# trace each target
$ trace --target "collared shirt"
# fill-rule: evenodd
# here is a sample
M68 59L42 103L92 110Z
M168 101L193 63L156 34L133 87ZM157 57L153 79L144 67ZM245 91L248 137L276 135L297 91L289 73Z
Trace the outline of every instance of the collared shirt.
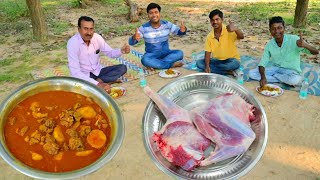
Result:
M284 34L284 38L281 47L278 46L274 38L273 38L266 44L263 55L260 62L258 66L264 66L262 67L271 66L275 66L289 69L294 70L299 73L301 72L300 63L300 52L305 52L303 53L311 54L310 51L304 48L301 48L297 46L296 41L299 40L299 37L295 35Z
M149 53L151 53L158 52L156 53L167 52L169 49L169 43L168 41L170 33L172 33L178 35L185 35L187 31L183 32L180 31L180 27L168 21L162 20L160 20L160 26L156 29L152 27L150 21L146 23L139 27L138 32L139 33L141 38L144 38L145 44L145 51ZM130 37L129 42L130 46L135 44L139 42L138 41L132 39L134 38Z
M94 33L93 37L90 41L89 45L86 44L79 33L70 38L67 44L68 58L68 65L70 70L71 76L85 80L90 82L94 84L98 84L98 82L90 77L90 72L98 76L100 72L102 67L100 63L100 57L99 53L101 52L107 56L111 58L115 58L121 56L122 54L120 49L112 49L99 34Z
M236 46L237 34L234 32L228 32L225 25L222 26L222 31L218 41L214 36L214 30L211 31L207 36L204 49L205 51L210 52L212 57L219 60L225 60L231 58L235 58L239 60L240 60L240 55Z

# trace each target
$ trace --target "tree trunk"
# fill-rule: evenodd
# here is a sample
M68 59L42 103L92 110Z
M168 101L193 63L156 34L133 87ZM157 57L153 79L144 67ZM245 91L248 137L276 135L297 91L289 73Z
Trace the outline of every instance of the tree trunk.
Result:
M124 0L126 5L130 7L129 8L128 18L130 21L131 22L135 22L139 21L139 16L141 13L142 9L138 7L138 5L130 0Z
M33 30L33 35L36 40L41 41L45 41L47 38L47 26L45 23L45 22L41 6L40 1L41 0L26 0L26 3L28 7L30 13L32 26Z
M293 26L296 27L302 27L306 25L307 18L308 4L309 0L297 0L296 8L295 11L294 22Z

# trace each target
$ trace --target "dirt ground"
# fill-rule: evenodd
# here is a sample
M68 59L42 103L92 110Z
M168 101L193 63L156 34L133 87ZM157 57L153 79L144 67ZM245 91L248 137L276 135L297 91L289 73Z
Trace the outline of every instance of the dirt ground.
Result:
M255 87L258 86L258 82L248 82L243 85L256 96L263 106L267 116L269 127L268 143L265 151L261 159L253 169L240 179L320 179L320 173L320 98L316 96L311 96L306 100L300 100L297 92L284 90L284 94L280 97L272 98L265 97L259 94L255 91ZM125 136L123 144L114 159L97 171L79 179L172 179L158 169L146 152L143 144L142 121L144 110L149 100L149 98L142 93L138 81L131 81L120 85L127 89L127 94L116 100L123 114L125 122ZM241 24L237 24L244 31L246 38L239 42L239 50L242 55L250 55L257 56L261 55L264 45L270 37L266 30L267 25L259 24L255 25L261 30L252 34L252 30L247 25ZM190 31L187 36L179 38L172 37L170 41L170 47L173 49L182 49L185 53L186 58L190 59L191 53L203 50L204 36L192 33L192 28L189 28ZM203 9L191 9L189 14L182 16L187 27L191 27L192 24L200 23L209 28L207 20L207 16L202 16L206 1L201 1ZM0 159L0 179L29 179L28 177L15 170ZM157 75L147 76L148 85L157 91L162 87L175 79L162 79ZM76 11L64 16L72 23L76 23L77 18L81 15L87 13L95 18L99 15L92 13L92 9L87 9L82 11ZM116 48L121 46L129 37L128 35L119 37L109 38L107 41L110 46ZM6 89L0 92L0 101L3 101L8 94L21 84L11 84L5 83ZM226 17L238 18L234 12L228 11L228 7L231 8L237 4L232 4L228 5L224 4ZM193 73L193 72L178 67L183 76ZM70 37L76 31L76 27L65 34ZM144 8L150 1L142 1L138 3ZM135 47L133 48L143 52L144 46ZM58 50L59 53L66 55L65 50ZM2 49L4 54L8 53L9 49ZM316 39L320 36L310 36L311 39ZM179 22L181 17L175 19ZM209 31L202 33L206 35ZM24 48L28 48L26 44Z

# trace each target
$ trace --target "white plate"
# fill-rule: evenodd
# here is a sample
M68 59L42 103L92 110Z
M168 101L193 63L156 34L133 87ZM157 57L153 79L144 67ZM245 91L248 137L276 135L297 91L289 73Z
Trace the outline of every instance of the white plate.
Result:
M178 70L172 69L175 73L173 74L166 74L166 71L168 70L164 70L159 72L159 76L163 78L173 78L177 77L181 74Z
M274 88L279 89L279 91L270 91L266 90L260 91L259 92L260 86L258 86L256 87L256 91L265 96L272 97L277 97L282 95L283 93L283 89L280 87L276 85L272 84L266 84L265 86L271 87Z
M122 87L118 86L119 87L111 87L111 92L109 94L111 97L115 99L121 97L125 95L126 91L126 89Z

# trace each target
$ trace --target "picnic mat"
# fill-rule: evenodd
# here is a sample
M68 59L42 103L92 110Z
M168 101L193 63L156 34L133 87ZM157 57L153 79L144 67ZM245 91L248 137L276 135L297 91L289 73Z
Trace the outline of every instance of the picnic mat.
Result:
M301 66L302 72L303 77L309 79L309 84L308 93L313 95L320 96L320 65L318 64L311 64L303 62L301 62ZM244 80L246 81L250 81L249 74L248 76L249 70L256 68L259 62L260 62L260 58L246 55L240 57L241 59L241 65L243 68L244 76ZM294 87L289 86L285 84L281 83L282 84L277 84L282 88L288 90L298 91L300 90L300 86ZM199 60L204 58L204 51L200 51L202 52L197 53L196 59ZM187 66L184 66L188 69L191 69Z
M127 66L127 72L123 77L122 75L121 80L125 82L133 80L139 78L138 73L140 68L143 68L143 65L141 63L141 59L143 54L135 50L131 50L131 53L122 55L121 57L113 59L106 56L101 56L101 64L104 66L109 66L119 64L123 64ZM70 72L67 64L59 66L43 70L33 70L31 73L33 79L38 79L47 77L58 76L70 76ZM157 71L145 70L144 71L145 75L148 76L157 73Z

